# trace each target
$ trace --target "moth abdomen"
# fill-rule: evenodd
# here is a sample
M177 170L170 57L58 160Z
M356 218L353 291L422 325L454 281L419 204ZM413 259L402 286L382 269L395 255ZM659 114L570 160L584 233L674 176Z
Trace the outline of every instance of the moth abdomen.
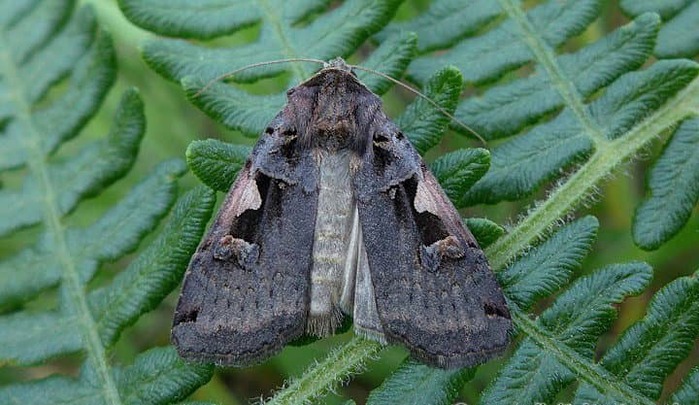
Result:
M317 209L312 252L311 285L309 316L306 329L307 333L318 336L328 336L340 325L342 319L341 304L344 289L349 287L345 285L345 273L351 241L351 233L355 208L350 183L350 173L349 169L351 152L347 150L332 153L324 149L318 156L319 170L320 174Z

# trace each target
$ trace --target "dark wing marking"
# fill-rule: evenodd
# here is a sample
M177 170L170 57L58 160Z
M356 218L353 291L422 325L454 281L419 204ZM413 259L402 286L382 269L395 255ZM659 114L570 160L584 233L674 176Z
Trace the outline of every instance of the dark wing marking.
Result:
M239 174L209 232L198 248L190 263L176 311L172 333L173 342L183 357L192 360L239 366L257 363L277 352L287 343L303 334L308 309L310 274L317 193L315 186L317 172L309 152L295 157L289 144L293 138L278 128L263 136L256 146L244 170Z
M431 365L442 367L460 367L478 364L503 351L508 344L511 321L504 298L483 253L468 230L463 226L459 215L438 184L407 140L402 137L389 121L378 131L381 143L374 134L373 150L366 155L354 179L354 184L363 236L376 298L376 307L388 341L404 344L415 357Z

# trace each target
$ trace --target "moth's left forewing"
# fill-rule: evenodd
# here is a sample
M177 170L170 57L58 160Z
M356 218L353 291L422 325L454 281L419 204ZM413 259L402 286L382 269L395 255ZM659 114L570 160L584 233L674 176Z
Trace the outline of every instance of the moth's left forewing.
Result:
M285 344L301 336L305 327L309 303L311 257L317 198L317 172L312 156L307 152L294 153L289 146L295 139L291 133L294 126L285 109L270 125L256 145L245 166L232 186L211 227L194 254L187 270L173 323L172 340L181 356L190 360L228 366L246 366L259 363L282 349Z
M387 340L406 345L415 358L437 367L460 367L478 364L503 351L508 344L511 321L504 297L482 251L471 234L463 225L459 214L409 142L389 119L375 125L372 145L354 178L356 198L378 314Z

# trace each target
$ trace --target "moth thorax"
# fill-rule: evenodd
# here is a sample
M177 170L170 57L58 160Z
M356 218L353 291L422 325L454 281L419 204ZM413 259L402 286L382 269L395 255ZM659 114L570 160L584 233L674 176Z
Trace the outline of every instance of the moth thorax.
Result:
M338 122L337 125L322 127L316 127L311 137L311 142L315 148L332 152L336 152L351 148L353 140L352 134L347 123Z

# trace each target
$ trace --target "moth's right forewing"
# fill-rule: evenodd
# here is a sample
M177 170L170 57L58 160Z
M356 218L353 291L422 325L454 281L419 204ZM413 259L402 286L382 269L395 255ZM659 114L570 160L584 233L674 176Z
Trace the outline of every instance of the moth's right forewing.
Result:
M285 156L284 121L283 113L272 123L277 123L274 132L265 134L256 146L248 162L231 188L210 230L199 246L189 265L176 311L172 333L172 340L181 356L191 360L239 366L258 363L280 350L287 343L303 334L307 316L311 262L317 193L312 192L318 174L311 156Z
M405 345L414 357L430 365L445 368L472 366L483 362L502 352L508 344L511 324L505 300L482 251L468 231L463 227L460 217L407 139L387 120L374 119L374 142L372 152L366 154L354 178L358 209L377 313L387 341Z

